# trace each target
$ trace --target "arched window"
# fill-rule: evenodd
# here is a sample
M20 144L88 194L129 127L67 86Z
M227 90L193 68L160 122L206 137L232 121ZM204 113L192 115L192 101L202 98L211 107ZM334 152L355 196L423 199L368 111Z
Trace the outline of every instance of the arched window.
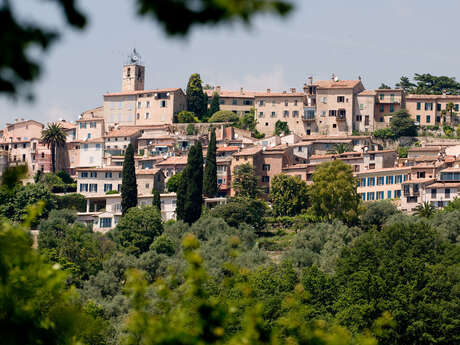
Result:
M131 70L129 66L127 69L127 77L130 77L130 74Z

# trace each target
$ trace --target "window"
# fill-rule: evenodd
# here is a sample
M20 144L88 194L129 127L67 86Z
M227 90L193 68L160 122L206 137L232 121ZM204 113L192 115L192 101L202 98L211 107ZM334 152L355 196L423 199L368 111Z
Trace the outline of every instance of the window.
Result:
M337 102L340 103L344 103L345 99L345 97L343 96L337 96Z
M401 190L395 190L394 193L394 198L400 198L401 196Z
M433 103L425 103L425 110L433 110Z
M441 111L441 104L439 103L436 104L436 109L437 111Z
M416 122L419 122L419 124L421 120L421 116L420 115L416 115Z
M86 151L88 150L88 144L83 144L83 150Z
M88 184L80 184L80 192L88 192Z
M238 103L237 99L232 99L232 105L237 105Z
M298 104L298 100L294 100L294 106L297 106Z
M383 176L381 177L377 177L377 185L384 185L384 178Z
M285 110L283 113L283 116L286 117L284 118L289 117L289 111Z
M359 109L362 110L364 109L364 104L359 104Z
M97 178L97 172L93 171L91 172L90 173L90 177L93 178Z
M431 118L430 115L426 115L426 123L430 123L431 122Z
M81 122L80 125L81 130L82 128L86 128L86 122Z
M337 124L335 122L333 125L333 128L337 128Z
M80 174L81 178L87 178L88 176L88 172L81 172Z
M269 176L262 176L262 179L261 177L262 182L269 182L269 178L270 180Z
M111 228L112 226L112 218L100 218L100 228Z
M121 190L121 184L118 184L117 187L117 191L120 192Z
M379 99L382 100L384 100L385 96L383 93L380 93L379 95Z
M391 191L389 191L391 190L387 191L387 199L391 199Z
M112 178L112 172L106 172L105 174L105 178Z
M356 121L359 122L363 121L362 120L362 115L357 115L356 117Z
M147 112L145 115L145 119L149 119L150 117L150 113Z
M162 108L168 107L167 106L167 101L166 100L162 100L160 106Z
M25 148L26 148L27 144L25 143L23 143L22 147Z
M140 114L138 112L136 116L137 118L138 121L140 118Z
M276 112L271 112L271 117L276 117Z
M104 184L104 192L111 191L112 191L112 184Z
M370 154L369 157L370 160L375 160L375 154Z
M265 171L270 171L270 164L263 164L262 170L263 169Z
M368 180L368 186L375 186L375 178L373 177L369 177Z
M454 109L455 111L459 111L459 104L455 104Z
M140 101L137 102L137 107L140 108L142 107L142 102Z
M252 100L243 100L243 105L252 105L252 103L253 105Z
M89 192L95 192L96 194L97 190L97 184L89 184Z
M327 102L327 97L321 97L321 102L324 104L328 103Z
M394 104L390 104L390 113L393 112L394 112Z
M119 172L118 175L119 178L122 178L122 172Z
M100 149L101 148L101 144L97 143L96 144L96 149Z
M293 112L293 116L294 118L299 116L299 111L295 110Z
M431 198L434 199L437 197L437 189L433 188L431 190Z
M259 106L264 106L265 103L264 100L260 100L259 102Z
M421 110L421 102L417 102L416 107L417 110Z
M360 186L365 187L366 185L366 178L361 178L360 181Z
M380 104L379 106L379 110L380 112L384 112L384 104Z
M450 198L450 190L451 189L447 188L445 190L445 198L448 199Z
M264 113L263 112L259 112L259 118L263 118L264 117Z
M221 105L225 104L225 100L223 99L219 99L219 102Z
M149 108L150 106L150 101L146 101L146 108Z
M365 115L365 126L369 126L369 115Z

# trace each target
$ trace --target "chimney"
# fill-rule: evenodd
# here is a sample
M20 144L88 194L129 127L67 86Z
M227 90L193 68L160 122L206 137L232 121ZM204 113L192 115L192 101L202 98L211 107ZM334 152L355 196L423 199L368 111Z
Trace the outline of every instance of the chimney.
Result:
M311 76L308 77L309 85L312 85L313 81L313 77Z
M240 94L241 94L245 93L243 91L243 87L241 87L240 90Z
M291 88L291 93L296 93L296 88Z
M271 91L271 89L269 88L267 88L267 93L270 93Z
M221 89L221 86L216 86L216 92L219 93L220 93Z
M360 80L362 80L361 77L362 76L358 76L358 80L362 81Z

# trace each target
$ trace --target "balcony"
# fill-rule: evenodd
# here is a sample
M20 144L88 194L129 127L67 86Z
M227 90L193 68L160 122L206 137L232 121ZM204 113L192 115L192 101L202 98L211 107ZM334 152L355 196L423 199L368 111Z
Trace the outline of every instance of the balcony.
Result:
M313 114L304 114L304 117L303 115L302 120L307 122L310 121L315 121L315 115Z
M105 152L105 154L109 154L113 156L123 156L124 154L124 150L120 149L106 149Z

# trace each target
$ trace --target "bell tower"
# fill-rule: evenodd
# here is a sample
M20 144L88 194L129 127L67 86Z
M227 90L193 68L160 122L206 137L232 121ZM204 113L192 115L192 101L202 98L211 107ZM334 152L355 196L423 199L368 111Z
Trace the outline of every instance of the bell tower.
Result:
M127 63L123 65L122 78L122 92L136 91L140 90L144 90L145 68L141 63L141 57L134 48L132 52L129 56Z

